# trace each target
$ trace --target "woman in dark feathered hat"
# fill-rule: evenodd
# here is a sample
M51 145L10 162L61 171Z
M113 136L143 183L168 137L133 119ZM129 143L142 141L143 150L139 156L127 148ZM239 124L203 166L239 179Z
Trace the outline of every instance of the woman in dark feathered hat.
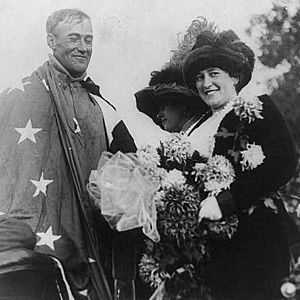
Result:
M195 124L208 108L201 100L197 94L185 86L181 69L177 66L171 65L164 68L160 71L152 71L149 86L139 91L135 94L137 106L139 110L149 116L157 124L163 129L170 132L176 132L185 131Z
M194 127L198 122L202 115L208 110L208 106L202 101L197 93L186 86L184 80L182 72L182 64L183 60L194 45L197 33L206 28L214 28L216 25L207 22L204 18L200 17L191 23L177 49L172 51L172 56L167 64L159 71L153 71L150 78L149 86L141 90L135 94L137 107L140 111L151 117L153 121L166 131L173 132L185 132L188 134L192 133Z
M200 120L194 130L194 134L201 143L201 153L209 156L223 155L231 161L235 170L235 180L228 189L203 201L199 214L199 222L203 218L218 220L225 216L237 214L239 218L239 226L237 235L222 245L218 242L213 246L211 260L207 267L207 280L213 291L215 299L267 299L271 300L280 298L280 282L289 273L289 255L286 226L286 213L280 198L265 198L274 193L292 177L296 166L296 156L294 143L283 117L267 95L257 97L248 95L243 97L238 94L250 81L254 65L254 52L230 30L219 33L213 30L207 30L200 33L192 50L185 59L183 66L183 74L187 87L198 93L204 103L210 107L210 111Z

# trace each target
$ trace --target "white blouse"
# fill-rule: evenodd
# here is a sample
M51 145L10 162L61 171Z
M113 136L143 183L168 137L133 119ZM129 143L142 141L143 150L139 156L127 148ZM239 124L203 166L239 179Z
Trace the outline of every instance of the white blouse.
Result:
M215 144L215 135L217 132L221 122L226 115L226 114L230 112L232 108L232 102L230 102L220 110L215 112L213 112L212 116L205 121L188 136L188 139L191 143L194 149L196 149L202 156L211 157L213 153ZM185 133L187 136L194 126L191 126Z

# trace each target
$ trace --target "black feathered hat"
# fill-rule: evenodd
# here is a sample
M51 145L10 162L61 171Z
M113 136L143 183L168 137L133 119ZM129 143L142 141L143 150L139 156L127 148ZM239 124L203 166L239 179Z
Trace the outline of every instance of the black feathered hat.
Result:
M154 122L158 124L157 116L159 109L159 103L163 102L184 103L188 105L193 105L195 108L195 112L204 112L207 108L199 96L191 90L185 86L183 78L182 71L179 67L172 66L168 66L160 71L155 71L151 73L152 78L150 79L149 86L135 93L136 103L138 110L142 112L151 117Z
M205 30L198 35L195 44L192 49L192 50L187 56L183 65L183 75L186 85L193 90L196 91L195 80L197 74L202 70L211 67L218 67L228 72L232 76L236 76L240 79L236 87L237 93L250 81L252 74L255 60L253 51L244 43L237 36L232 30L224 31L219 33L211 30Z

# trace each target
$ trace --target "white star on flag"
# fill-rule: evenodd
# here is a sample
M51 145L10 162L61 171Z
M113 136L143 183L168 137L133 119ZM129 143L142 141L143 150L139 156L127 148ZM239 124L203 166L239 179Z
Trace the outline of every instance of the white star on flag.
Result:
M22 91L23 92L25 92L24 87L25 86L31 84L32 84L32 83L28 81L29 82L24 82L23 84L22 80L20 81L15 85L12 88L11 86L7 92L7 94L11 93L14 89L18 89Z
M36 143L36 140L34 134L35 134L43 129L39 128L33 128L32 125L30 118L24 128L15 128L15 130L19 132L21 134L20 138L18 142L18 144L27 139L31 140L32 142Z
M46 194L47 185L51 183L52 182L54 181L52 180L47 180L43 178L43 171L41 175L41 176L39 180L40 181L33 180L29 180L37 187L35 192L33 196L34 197L38 195L39 195L40 192L44 193L45 196Z
M88 262L91 263L95 263L96 261L94 259L90 258L88 258Z
M52 232L52 226L50 226L46 232L47 233L41 232L36 234L41 238L36 245L39 246L46 245L52 249L54 252L55 250L54 245L54 241L55 241L61 238L61 235L54 235Z
M0 216L5 215L5 213L1 211L0 212Z
M88 290L87 289L85 290L81 291L78 293L84 296L88 296L87 295Z

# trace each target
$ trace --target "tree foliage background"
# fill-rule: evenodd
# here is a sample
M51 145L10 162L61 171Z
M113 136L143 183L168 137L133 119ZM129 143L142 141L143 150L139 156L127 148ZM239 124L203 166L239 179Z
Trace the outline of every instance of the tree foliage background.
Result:
M247 33L251 36L256 37L261 54L257 55L259 60L265 67L275 68L284 62L289 64L289 70L276 79L275 84L273 80L267 81L268 87L272 91L271 96L275 103L280 109L285 116L296 142L298 147L299 159L298 167L294 177L282 190L287 209L300 229L300 133L300 0L295 8L294 6L293 12L285 6L274 3L270 12L266 14L258 15L252 17Z
M284 5L273 4L273 8L268 14L256 15L251 20L251 24L247 31L249 35L254 35L254 33L259 33L258 41L261 52L258 58L263 65L273 68L280 64L285 60L290 64L290 70L282 75L282 77L277 79L277 84L273 89L271 95L273 99L285 116L289 124L299 149L300 147L300 95L300 0L298 6L292 14ZM270 81L270 85L275 83Z

